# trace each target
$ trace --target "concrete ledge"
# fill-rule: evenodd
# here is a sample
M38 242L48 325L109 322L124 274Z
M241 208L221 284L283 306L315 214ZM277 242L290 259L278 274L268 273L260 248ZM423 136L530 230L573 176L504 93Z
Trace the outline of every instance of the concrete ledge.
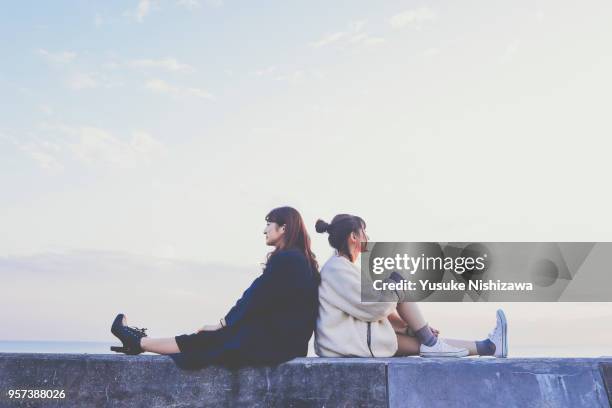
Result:
M212 366L198 371L184 371L176 367L169 357L148 355L136 356L73 354L0 354L0 406L73 407L154 407L227 406L332 407L337 406L390 407L476 407L480 406L529 407L610 407L605 384L612 385L612 358L590 359L509 359L471 358L458 360L409 358L381 359L346 359L301 358L273 367L230 369ZM67 397L62 400L9 400L7 396L8 389L64 389Z
M600 365L604 382L607 392L609 401L612 402L612 367L612 362L602 362Z
M492 406L532 408L547 407L610 407L600 369L603 359L475 359L470 358L452 361L444 360L393 363L388 366L389 406L457 407Z

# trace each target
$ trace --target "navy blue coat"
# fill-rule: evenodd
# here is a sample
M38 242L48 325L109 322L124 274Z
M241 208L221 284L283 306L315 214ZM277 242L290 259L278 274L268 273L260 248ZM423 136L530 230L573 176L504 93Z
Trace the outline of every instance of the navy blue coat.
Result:
M179 367L191 369L213 364L221 364L233 366L277 364L307 354L309 340L315 328L318 309L318 294L319 276L318 271L310 267L304 254L295 248L279 252L270 257L263 272L242 295L225 317L226 327L215 331L209 331L175 337L182 353L170 355Z

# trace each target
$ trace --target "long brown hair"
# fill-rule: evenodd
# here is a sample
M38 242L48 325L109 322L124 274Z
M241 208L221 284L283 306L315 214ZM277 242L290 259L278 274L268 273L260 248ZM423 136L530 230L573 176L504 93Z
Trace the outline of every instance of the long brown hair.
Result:
M280 244L273 251L268 254L268 259L273 255L282 250L289 249L298 249L305 255L310 266L318 272L318 263L315 255L311 249L311 241L300 213L295 209L288 206L274 208L267 214L265 218L267 222L274 222L280 226L285 225L285 232Z

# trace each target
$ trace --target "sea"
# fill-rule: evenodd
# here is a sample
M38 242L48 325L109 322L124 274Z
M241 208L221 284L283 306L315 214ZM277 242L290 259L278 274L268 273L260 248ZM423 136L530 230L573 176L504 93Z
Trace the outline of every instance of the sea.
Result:
M77 341L14 341L0 340L0 353L44 353L81 354L85 353L90 354L117 354L109 350L111 345L120 345L119 343L103 342Z
M121 343L84 341L33 341L27 340L23 341L5 340L0 340L0 353L49 353L72 354L117 354L109 350L110 346L117 345ZM509 357L531 357L535 358L544 357L548 357L552 358L557 357L571 358L588 357L612 357L612 346L608 347L591 347L587 346L583 347L551 347L547 346L529 347L514 347L510 344ZM312 346L309 351L309 356L315 356Z

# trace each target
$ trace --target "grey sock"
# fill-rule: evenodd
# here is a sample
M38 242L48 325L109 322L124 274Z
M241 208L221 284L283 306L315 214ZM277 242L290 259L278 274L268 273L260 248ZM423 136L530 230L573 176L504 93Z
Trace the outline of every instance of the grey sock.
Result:
M495 344L489 339L488 339L480 341L476 341L477 354L483 356L489 356L494 355L496 349Z
M425 345L430 347L436 344L437 340L437 338L433 333L430 328L428 324L425 325L425 326L415 332L416 337L417 337L421 344L425 344Z

